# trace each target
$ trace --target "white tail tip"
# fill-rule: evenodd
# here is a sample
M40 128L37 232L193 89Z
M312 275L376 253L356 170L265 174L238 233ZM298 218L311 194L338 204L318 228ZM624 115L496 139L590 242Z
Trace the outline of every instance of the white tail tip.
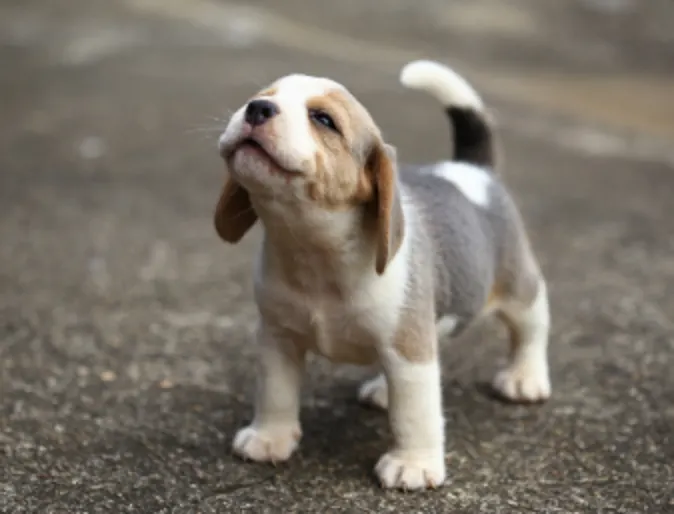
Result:
M472 86L460 75L450 68L434 61L424 60L409 62L401 71L400 81L405 87L425 91L433 96L446 107L452 106L482 110L484 106L482 99Z

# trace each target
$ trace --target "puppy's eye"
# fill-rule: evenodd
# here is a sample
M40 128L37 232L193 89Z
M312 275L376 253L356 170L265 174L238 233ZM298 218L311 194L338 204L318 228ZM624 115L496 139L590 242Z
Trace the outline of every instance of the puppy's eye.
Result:
M337 127L333 119L330 115L323 111L315 109L309 110L309 116L311 120L324 126L335 132L339 133L339 129Z

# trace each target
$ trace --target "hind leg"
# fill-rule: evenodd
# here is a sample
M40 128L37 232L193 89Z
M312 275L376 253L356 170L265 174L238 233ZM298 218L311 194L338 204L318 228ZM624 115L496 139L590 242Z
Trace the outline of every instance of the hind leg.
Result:
M514 298L504 301L498 310L498 315L505 323L509 330L511 348L508 365L495 376L492 384L497 393L508 400L516 402L536 402L546 400L551 394L547 353L550 322L547 288L543 277L537 280L536 292L531 301Z

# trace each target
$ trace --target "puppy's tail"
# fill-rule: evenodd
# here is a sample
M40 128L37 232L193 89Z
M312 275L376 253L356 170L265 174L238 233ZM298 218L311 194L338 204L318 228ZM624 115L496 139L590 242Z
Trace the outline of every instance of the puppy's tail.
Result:
M408 88L422 90L430 94L442 103L453 127L454 139L454 160L467 162L482 166L495 167L495 154L493 130L485 112L483 100L472 86L461 76L450 68L433 61L419 60L408 63L402 70L400 76L401 83Z

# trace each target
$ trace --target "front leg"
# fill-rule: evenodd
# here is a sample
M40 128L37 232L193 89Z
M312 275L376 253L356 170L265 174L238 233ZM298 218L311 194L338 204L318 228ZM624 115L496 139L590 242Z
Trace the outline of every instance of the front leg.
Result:
M238 431L233 442L233 451L241 457L255 461L276 463L287 460L295 449L301 437L299 417L300 389L305 357L305 352L291 341L276 336L263 326L258 332L257 341L259 354L258 358L257 383L254 420L250 425Z
M394 439L394 447L381 457L376 466L375 471L383 487L413 490L438 487L445 481L444 438L444 421L442 408L440 368L437 356L435 340L429 339L416 344L427 344L433 348L429 359L422 361L411 361L393 349L384 350L382 357L388 386L389 419Z

